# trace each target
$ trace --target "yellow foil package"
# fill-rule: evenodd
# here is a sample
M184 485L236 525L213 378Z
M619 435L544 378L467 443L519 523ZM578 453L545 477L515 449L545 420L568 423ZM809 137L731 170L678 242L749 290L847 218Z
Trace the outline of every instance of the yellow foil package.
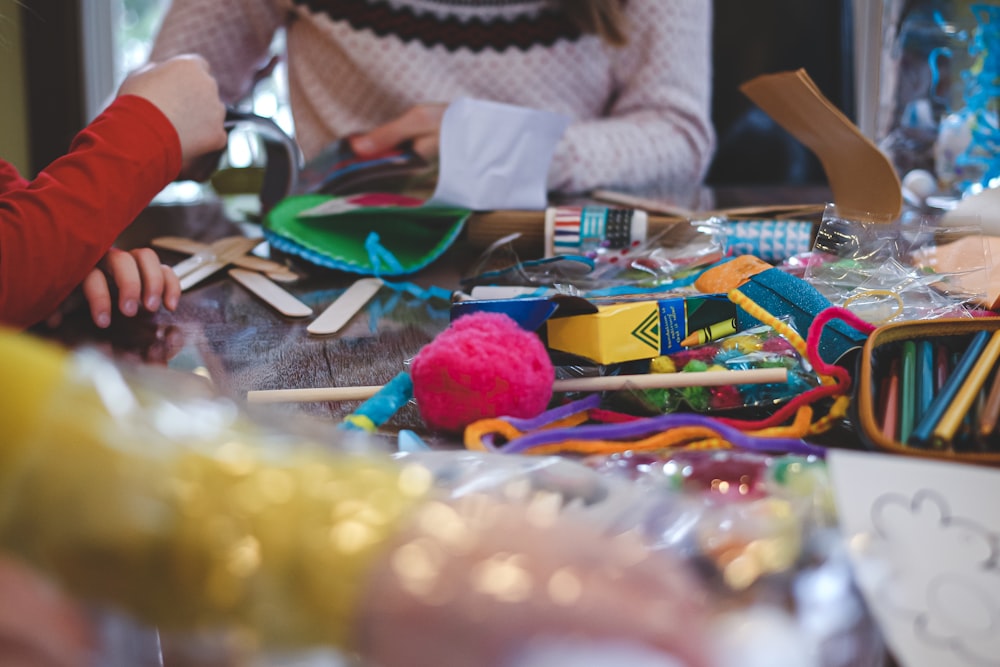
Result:
M681 296L652 301L640 301L598 306L597 312L553 318L547 321L547 344L552 349L577 355L601 364L609 364L651 358L683 349L682 342L692 345L706 342L735 331L736 306L724 295Z

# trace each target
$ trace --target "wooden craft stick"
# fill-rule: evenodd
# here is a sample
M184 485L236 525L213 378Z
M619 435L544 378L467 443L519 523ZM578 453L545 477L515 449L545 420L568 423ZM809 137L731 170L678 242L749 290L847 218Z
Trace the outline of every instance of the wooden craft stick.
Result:
M247 237L228 237L215 242L210 245L184 237L174 236L163 236L152 239L151 243L153 247L192 255L173 267L176 274L182 278L193 271L211 262L219 263L224 259L219 253L223 253L232 265L266 274L271 280L281 282L295 282L300 276L279 262L247 254L263 241L260 239L251 239ZM231 243L228 239L241 239ZM222 267L218 266L212 273ZM201 278L207 277L204 273Z
M379 290L384 284L380 278L363 278L356 281L315 319L307 328L308 332L315 335L328 335L338 332Z
M226 262L216 261L210 261L203 264L198 268L192 271L187 272L183 275L179 275L180 287L182 291L186 291L226 266Z
M153 247L186 254L195 254L209 250L209 245L185 237L173 236L162 236L152 239L150 243Z
M228 273L235 280L264 301L280 313L289 317L304 317L312 314L312 309L263 275L259 273L242 269L230 269Z
M571 378L554 381L553 392L588 391L594 392L618 390L628 387L640 389L693 387L747 384L788 383L788 372L786 368L761 368L763 369L710 371ZM368 399L376 393L382 386L363 386L359 387L342 387L266 390L248 391L247 401L254 403L319 402Z
M172 269L179 278L183 278L198 269L211 263L215 262L216 256L210 249L207 249L193 254L176 264L172 266Z
M154 246L173 249L187 247L191 249L198 248L196 254L172 267L180 280L181 290L185 291L223 268L233 260L244 255L262 242L262 239L251 239L246 237L234 236L224 238L207 245L177 237L162 237L153 241Z

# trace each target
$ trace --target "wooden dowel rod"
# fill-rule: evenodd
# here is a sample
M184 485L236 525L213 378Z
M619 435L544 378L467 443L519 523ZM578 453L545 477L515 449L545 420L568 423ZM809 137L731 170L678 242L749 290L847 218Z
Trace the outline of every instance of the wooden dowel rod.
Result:
M764 368L764 369L708 371L611 376L586 377L557 380L553 383L553 392L584 391L604 391L617 390L629 387L640 389L694 387L745 384L788 383L788 373L786 368ZM251 403L330 402L367 399L379 391L383 386L360 386L352 387L311 388L249 391L246 400Z

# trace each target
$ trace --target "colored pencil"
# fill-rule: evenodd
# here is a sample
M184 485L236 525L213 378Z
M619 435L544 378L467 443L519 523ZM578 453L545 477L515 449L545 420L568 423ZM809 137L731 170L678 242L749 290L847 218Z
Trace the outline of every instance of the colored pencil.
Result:
M965 415L969 410L981 388L992 372L1000 355L1000 330L996 330L990 338L988 343L972 365L959 390L945 411L933 432L933 443L938 446L946 446L951 445Z
M912 340L907 340L902 343L900 369L900 411L899 434L900 442L908 442L915 423L916 393L916 343Z
M979 417L979 421L977 427L977 435L982 444L988 444L991 439L997 431L998 423L1000 420L1000 373L995 373L992 379L984 405Z
M951 353L948 348L943 342L936 345L935 354L935 395L940 392L946 382L952 366Z
M915 446L926 447L932 445L932 436L935 428L959 391L972 368L989 339L989 332L981 331L974 335L965 351L961 356L939 392L934 398L927 410L921 417L909 438L900 441Z
M895 440L897 436L899 420L899 358L893 358L890 364L889 374L885 379L882 400L882 408L881 412L883 416L882 429L883 436L890 440Z
M916 342L916 402L915 415L923 415L931 402L935 393L934 345L930 339L921 339Z

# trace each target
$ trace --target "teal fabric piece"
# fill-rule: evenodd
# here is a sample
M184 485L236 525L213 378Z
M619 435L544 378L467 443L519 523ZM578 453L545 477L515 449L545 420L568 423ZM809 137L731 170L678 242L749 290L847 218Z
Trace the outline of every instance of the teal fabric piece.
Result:
M424 268L438 258L455 242L471 212L467 209L436 206L365 207L323 216L300 216L302 212L335 198L329 195L313 194L292 196L283 200L268 213L264 221L264 236L276 250L301 257L319 266L361 274L389 277L410 274Z
M818 314L833 304L809 283L776 268L771 268L750 277L747 283L737 289L775 317L789 317L795 329L803 338L807 337L813 321ZM820 338L818 350L823 360L829 363L836 363L848 352L863 345L869 334L857 331L845 322L834 319L825 328ZM741 308L737 310L738 330L744 330L762 323Z

